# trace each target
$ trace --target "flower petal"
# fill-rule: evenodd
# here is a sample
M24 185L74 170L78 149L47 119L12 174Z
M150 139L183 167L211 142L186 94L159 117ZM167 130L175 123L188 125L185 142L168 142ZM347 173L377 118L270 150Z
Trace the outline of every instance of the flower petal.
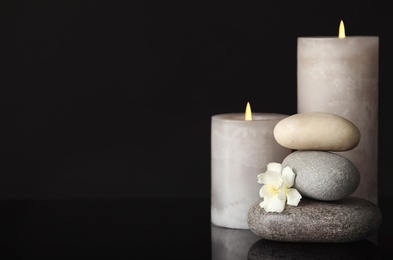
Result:
M280 163L270 162L272 163L268 163L267 167L267 171L272 171L276 172L281 173L282 169L282 165Z
M265 184L269 184L274 186L275 187L279 187L282 183L281 174L278 172L268 170L264 173L258 175L258 183Z
M262 174L258 174L257 178L257 182L261 184L263 184L262 181L262 175L265 173L260 173Z
M260 190L259 194L261 198L267 197L272 195L272 191L271 193L273 187L271 185L267 184L265 185L263 185L260 189Z
M270 196L268 197L263 200L267 202L263 203L263 204L265 211L270 212L281 212L284 210L285 206L285 200L281 200L276 196Z
M262 202L259 204L261 208L264 208L266 206L267 202L267 198L264 198Z
M267 194L265 195L267 196L263 196L263 200L260 204L260 205L262 208L266 207L267 203L268 204L271 199L271 198L276 197L276 194L275 194L271 192L271 188L270 184L268 187L268 185L264 185L265 188L263 188L267 190L263 191L262 192L263 193ZM261 193L261 190L260 192Z
M277 194L278 199L283 200L285 203L286 198L287 200L286 194L286 190L287 190L285 186L284 188L282 184Z
M287 190L287 203L288 205L297 206L300 201L300 200L302 197L301 195L296 189L292 188Z
M288 188L293 186L294 184L295 178L295 174L292 169L288 166L287 166L283 169L282 173L282 177L284 181L285 184Z

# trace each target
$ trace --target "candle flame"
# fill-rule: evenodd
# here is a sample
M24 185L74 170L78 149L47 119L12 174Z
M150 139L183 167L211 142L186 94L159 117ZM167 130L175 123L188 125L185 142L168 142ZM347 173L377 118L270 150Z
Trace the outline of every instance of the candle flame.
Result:
M250 104L251 103L247 102L245 113L245 120L252 120L252 114Z
M344 24L342 19L340 22L339 29L339 33L338 38L343 38L347 37L345 35L345 29Z

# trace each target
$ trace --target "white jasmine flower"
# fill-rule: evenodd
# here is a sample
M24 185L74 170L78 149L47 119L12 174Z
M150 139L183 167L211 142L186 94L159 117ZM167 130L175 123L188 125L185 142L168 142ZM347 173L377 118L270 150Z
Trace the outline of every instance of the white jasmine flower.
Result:
M267 171L258 175L258 183L264 184L260 190L260 196L264 200L260 203L260 207L264 208L268 212L283 212L286 203L289 205L297 206L299 202L302 197L299 192L295 188L291 188L294 184L295 178L295 174L291 168L287 166L283 170L281 164L273 162L267 165Z

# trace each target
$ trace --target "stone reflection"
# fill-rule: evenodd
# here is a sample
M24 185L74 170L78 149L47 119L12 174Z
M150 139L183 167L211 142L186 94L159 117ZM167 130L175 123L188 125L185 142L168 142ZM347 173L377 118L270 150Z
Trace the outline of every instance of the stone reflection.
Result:
M261 238L257 236L248 229L233 229L216 226L212 224L211 227L211 234L212 256L212 260L233 260L246 259L250 248L254 243Z
M379 259L377 245L369 240L361 240L356 242L342 243L305 243L283 242L272 241L263 239L260 239L251 246L246 257L242 259L252 260L289 259L309 260L314 259L331 259L340 260L357 259L355 260L364 259Z

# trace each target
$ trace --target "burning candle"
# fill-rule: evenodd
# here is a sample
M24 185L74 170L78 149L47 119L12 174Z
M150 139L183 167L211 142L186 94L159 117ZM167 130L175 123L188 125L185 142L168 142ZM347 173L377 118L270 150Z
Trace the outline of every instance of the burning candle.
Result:
M346 118L355 124L361 132L361 138L358 146L349 151L338 153L355 163L361 175L361 179L359 187L352 195L377 203L378 197L377 177L378 173L378 70L379 38L375 36L346 36L343 22L341 20L339 28L339 37L298 37L297 68L297 84L298 112L330 112Z
M248 102L246 110L246 113L233 113L213 115L211 119L211 222L215 225L229 228L248 229L247 216L249 210L252 204L260 198L259 195L260 184L256 183L258 174L266 171L267 164L271 162L280 162L293 150L280 146L274 138L273 133L275 125L288 115L271 113L252 113Z

